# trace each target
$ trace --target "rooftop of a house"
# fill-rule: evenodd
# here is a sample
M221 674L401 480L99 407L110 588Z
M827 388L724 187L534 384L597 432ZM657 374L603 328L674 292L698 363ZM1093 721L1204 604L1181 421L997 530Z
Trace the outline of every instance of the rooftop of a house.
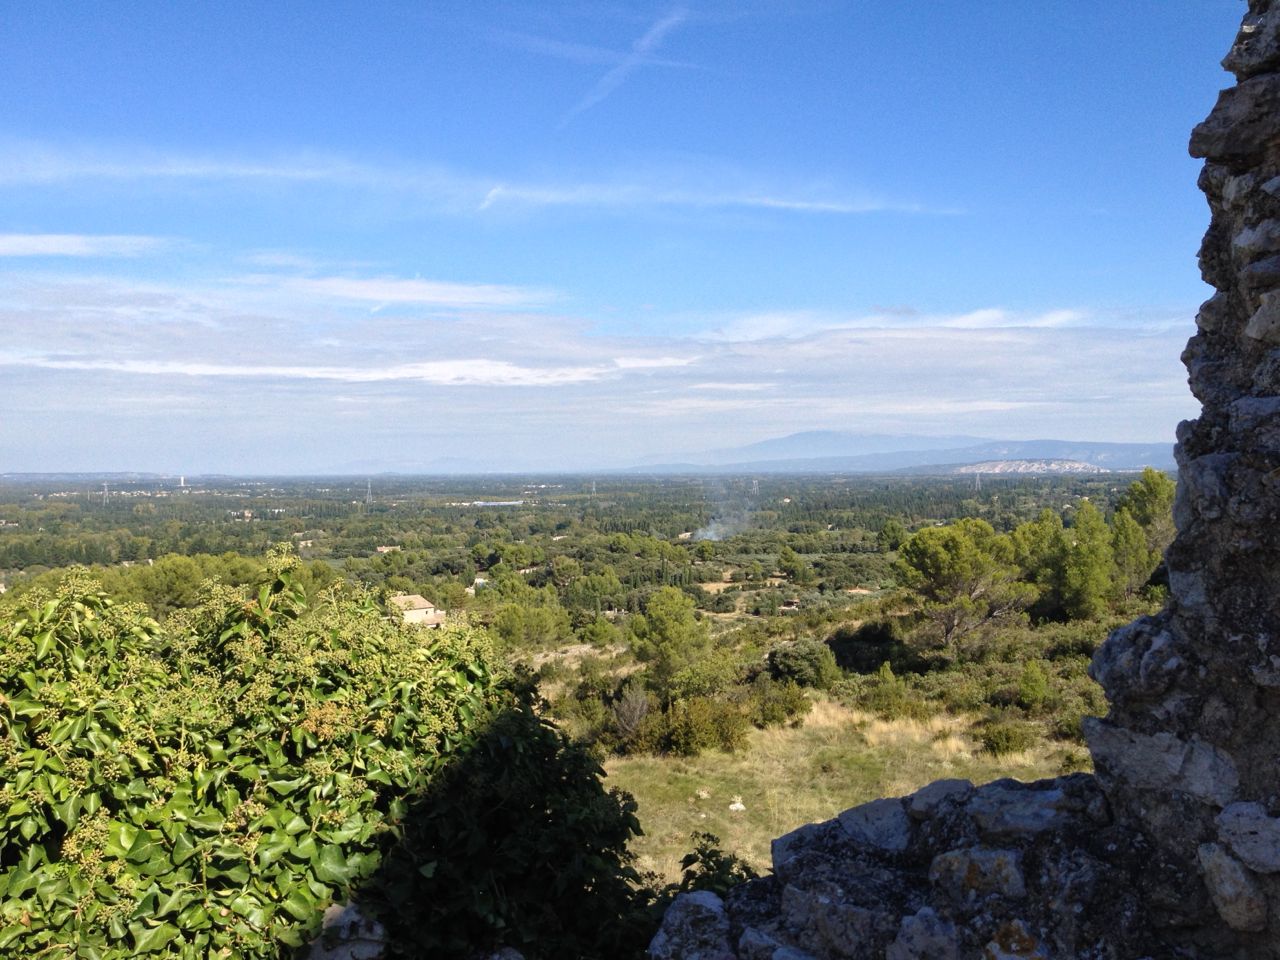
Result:
M435 610L436 606L420 594L402 594L390 597L389 602L403 611L416 610Z

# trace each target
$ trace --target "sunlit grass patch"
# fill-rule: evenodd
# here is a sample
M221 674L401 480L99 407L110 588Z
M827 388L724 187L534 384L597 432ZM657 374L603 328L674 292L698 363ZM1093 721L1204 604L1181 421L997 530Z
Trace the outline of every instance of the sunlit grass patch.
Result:
M769 869L769 841L805 823L828 819L847 808L880 797L907 794L933 780L952 776L984 782L1004 776L1030 780L1057 775L1063 765L1062 748L1047 742L1025 752L998 757L982 750L969 718L940 715L924 719L883 720L820 697L801 726L751 730L746 747L735 755L715 751L694 758L624 757L607 761L610 784L632 792L639 804L639 816L646 835L633 843L640 867L670 881L678 878L680 857L691 848L690 833L708 831L720 837L722 850L739 854L761 873ZM741 798L743 811L730 810L735 797Z

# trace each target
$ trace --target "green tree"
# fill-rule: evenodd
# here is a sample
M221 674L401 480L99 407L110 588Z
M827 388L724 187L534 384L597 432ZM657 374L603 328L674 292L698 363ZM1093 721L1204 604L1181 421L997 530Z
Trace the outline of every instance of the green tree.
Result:
M909 535L902 523L897 518L889 518L882 527L877 537L877 547L882 553L897 550Z
M813 582L813 571L811 565L792 549L788 546L783 546L778 555L778 570L796 584L807 584Z
M677 587L663 587L650 596L645 606L643 615L633 618L632 627L634 633L633 650L638 659L648 664L648 673L651 684L660 695L665 695L670 689L673 678L683 669L694 664L706 654L710 647L710 638L705 625L696 619L694 601Z
M1155 552L1159 559L1172 541L1175 533L1172 510L1176 487L1174 481L1164 472L1148 467L1144 470L1140 479L1133 482L1117 504L1117 510L1127 510L1141 527L1146 535L1148 549Z
M1018 581L1020 571L1014 560L1013 544L1008 536L996 533L989 523L979 519L966 518L944 527L927 527L917 532L901 546L895 568L903 583L920 593L925 600L925 613L941 632L941 641L946 644L982 623L1022 608L1032 599L1034 591Z
M1113 557L1116 592L1127 598L1133 595L1146 584L1159 561L1159 554L1150 549L1143 529L1127 509L1120 508L1112 519L1111 544Z
M1061 595L1063 611L1070 619L1092 619L1104 612L1112 581L1113 557L1110 532L1100 511L1088 500L1082 502L1076 513L1074 525L1063 533Z

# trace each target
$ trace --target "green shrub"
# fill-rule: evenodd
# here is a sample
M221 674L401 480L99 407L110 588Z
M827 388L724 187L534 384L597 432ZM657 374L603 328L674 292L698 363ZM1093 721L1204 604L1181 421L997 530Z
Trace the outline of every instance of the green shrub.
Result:
M988 722L979 730L979 737L984 749L990 753L997 756L1023 752L1035 746L1041 739L1041 732L1035 724L1015 720L999 719Z
M900 719L925 719L936 712L919 691L910 686L901 678L896 676L887 660L871 681L866 684L858 705L887 720Z
M1050 680L1041 662L1033 660L1026 663L1018 680L1017 702L1024 709L1033 712L1041 708L1049 698L1051 693Z
M162 629L138 608L115 603L91 582L73 575L54 596L30 595L0 637L0 954L85 956L110 960L141 955L275 957L310 938L326 905L349 897L378 870L383 854L411 824L417 798L487 741L489 726L507 722L532 745L508 736L512 750L538 753L546 781L562 775L562 790L592 812L581 820L583 847L598 845L589 871L566 866L565 883L595 887L599 871L627 873L617 836L634 831L632 811L622 798L606 799L595 768L533 730L528 692L510 688L485 634L461 629L426 632L390 620L367 593L331 590L310 608L285 556L271 559L271 580L249 597L228 588L209 588L199 609L175 612ZM524 889L486 910L490 942L519 922L521 937L547 918L524 901ZM444 929L476 931L473 907L455 900L433 913ZM515 844L520 856L539 844ZM511 870L533 868L513 857Z
M1105 696L1098 687L1090 682L1068 692L1056 706L1051 719L1051 732L1056 738L1081 744L1084 744L1083 723L1084 717L1099 716L1106 712Z
M651 711L642 720L636 734L627 746L629 752L669 753L681 756L695 756L706 750L716 748L731 752L741 748L745 744L748 722L742 711L733 703L702 697L672 702L663 712Z
M698 890L708 890L722 896L738 884L758 878L759 874L744 860L733 854L728 854L719 848L720 838L708 832L695 832L690 836L695 848L681 859L682 876L680 882L669 893L686 892Z
M816 639L806 638L791 644L778 647L771 651L768 658L769 668L775 679L793 681L800 686L828 690L834 682L840 678L841 674L832 650L824 643Z
M747 708L751 722L758 727L763 728L790 722L797 723L812 709L812 702L807 698L799 685L793 680L778 682L762 672L751 685Z

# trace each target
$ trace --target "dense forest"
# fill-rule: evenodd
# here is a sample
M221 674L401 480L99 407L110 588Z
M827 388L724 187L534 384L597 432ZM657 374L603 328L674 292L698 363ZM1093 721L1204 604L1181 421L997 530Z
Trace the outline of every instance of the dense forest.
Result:
M754 868L709 832L676 838L689 853L678 870L639 870L633 848L655 807L640 776L660 777L698 758L749 754L762 731L802 731L815 708L893 723L955 717L984 763L1086 765L1079 721L1105 708L1086 666L1106 630L1162 601L1160 555L1172 536L1172 480L1152 470L1139 475L1038 478L603 478L153 479L6 479L0 486L0 716L6 819L0 826L0 948L81 946L83 956L274 954L311 936L324 903L355 895L392 918L410 895L435 903L433 933L391 927L404 952L508 942L532 956L599 956L637 951L662 900L681 887L722 885ZM439 631L403 624L391 597L417 593L447 613ZM587 891L617 922L574 926L563 902ZM583 854L551 880L529 871L568 847ZM505 813L485 815L467 797L506 796ZM603 787L601 763L642 798ZM499 865L483 852L492 842L519 855Z

